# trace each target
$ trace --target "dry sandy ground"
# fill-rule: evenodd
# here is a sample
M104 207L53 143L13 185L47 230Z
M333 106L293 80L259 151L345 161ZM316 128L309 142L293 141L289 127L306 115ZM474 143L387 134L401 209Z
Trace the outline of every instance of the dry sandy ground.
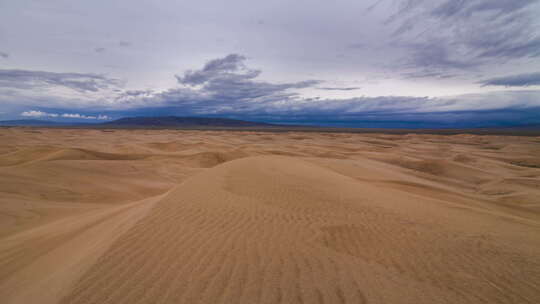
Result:
M77 130L12 128L0 130L0 303L12 303L434 303L540 303L540 138L531 137L294 133L150 130Z

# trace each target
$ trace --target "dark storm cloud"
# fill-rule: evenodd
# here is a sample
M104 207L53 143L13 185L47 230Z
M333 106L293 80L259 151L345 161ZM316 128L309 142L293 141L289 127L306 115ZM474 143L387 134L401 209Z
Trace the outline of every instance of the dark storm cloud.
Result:
M0 50L0 57L7 59L9 56L9 54L4 52L1 52Z
M527 74L522 74L499 77L484 80L480 82L483 86L495 86L518 87L524 87L536 85L540 85L540 73L529 73Z
M5 89L13 88L18 89L28 89L59 86L69 88L81 92L95 92L120 85L119 80L108 78L102 75L95 74L73 73L60 73L40 71L16 70L0 69L0 88Z
M394 34L396 40L392 43L410 50L410 55L405 61L408 67L429 68L433 70L469 70L474 67L487 64L500 63L511 60L536 57L540 57L540 28L536 25L535 20L540 12L538 1L532 0L420 0L405 0L399 1L397 12L387 19L387 24L395 27Z

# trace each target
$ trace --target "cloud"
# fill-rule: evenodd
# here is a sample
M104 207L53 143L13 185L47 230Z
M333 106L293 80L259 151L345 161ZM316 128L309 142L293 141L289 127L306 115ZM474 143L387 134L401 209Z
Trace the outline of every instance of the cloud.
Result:
M124 47L128 47L132 45L131 42L125 41L120 41L119 44L119 46Z
M81 92L96 92L101 90L119 86L122 83L116 79L109 78L103 75L84 73L62 73L39 71L0 69L0 88L28 89L50 87L64 87Z
M294 90L317 86L322 82L315 80L308 80L284 83L274 83L256 80L262 72L256 69L251 69L245 65L246 57L238 54L232 54L208 61L201 69L189 70L180 75L174 75L179 86L161 91L149 90L129 90L120 92L113 100L118 107L131 108L151 107L155 108L164 107L181 107L186 115L200 114L219 113L230 111L242 111L247 112L257 109L262 109L264 105L274 102L283 103L293 100L300 99L299 93Z
M179 84L183 85L183 88L170 90L161 94L163 98L174 98L176 96L182 98L187 95L191 97L198 96L194 99L218 102L224 104L242 102L258 102L277 99L284 100L297 96L298 94L288 90L299 89L316 86L321 81L314 80L310 80L288 83L272 83L254 80L261 74L260 70L248 68L245 64L246 57L238 54L231 54L224 57L208 61L201 70L188 70L182 75L175 75Z
M59 118L57 117L66 118L76 119L99 120L107 120L111 119L109 116L100 114L96 116L94 115L85 115L77 113L62 113L64 114L56 113L50 113L37 110L30 110L28 111L23 111L20 115L24 117L41 118Z
M335 127L383 128L406 128L410 129L425 128L435 129L444 128L453 128L504 127L522 125L538 125L540 122L540 118L534 113L540 111L540 107L527 109L514 109L492 110L433 112L409 113L368 113L360 114L336 115L330 116L326 115L296 116L280 116L276 117L268 116L256 116L258 120L277 123L287 123L297 125L313 125Z
M59 115L64 118L82 119L99 120L109 120L110 118L109 116L105 115L101 115L101 114L97 116L89 115L84 115L76 113L66 113Z
M369 12L377 8L384 0L378 0L373 3L373 4L366 8L366 11Z
M526 74L520 74L493 78L484 80L480 82L483 86L495 86L518 87L524 87L536 85L540 85L540 73L530 73Z
M450 49L445 47L443 42L437 43L431 40L427 46L426 43L407 43L402 45L403 47L408 48L411 52L409 59L405 62L405 67L422 67L424 70L435 71L454 69L461 70L469 69L479 65L481 63L458 58Z
M347 91L358 90L362 88L360 87L318 87L316 88L320 90L335 91Z
M496 17L499 16L515 12L533 4L534 1L528 0L454 0L446 0L438 4L431 12L430 14L447 18L452 17L470 18L472 14L486 12L493 13Z
M36 110L29 110L31 111L26 111L21 113L20 115L24 117L42 118L47 117L58 117L59 115L60 114L53 113L49 113Z
M386 24L394 28L394 40L389 44L409 50L404 60L405 67L411 69L418 68L429 69L433 71L468 70L492 64L502 64L508 61L529 58L536 58L540 56L540 30L535 21L540 11L539 1L522 0L397 0L396 13L387 19Z
M444 72L435 71L428 68L424 69L410 72L407 72L401 73L401 76L407 79L429 78L442 79L444 79L453 78L457 76L456 74Z
M304 98L295 90L305 88L328 90L355 90L360 88L354 87L324 87L321 81L309 80L295 82L277 83L257 80L262 71L250 68L246 64L246 56L233 54L209 61L199 69L190 70L180 75L175 75L178 86L160 91L156 90L113 90L110 96L97 101L92 99L92 108L101 108L118 113L138 113L152 111L159 113L182 115L209 115L234 116L247 118L254 117L324 117L335 119L349 118L362 119L366 117L406 117L428 113L447 113L512 110L525 112L529 109L538 109L540 105L540 90L505 91L444 97L390 96L369 97L365 96L345 99L327 98ZM91 115L55 111L51 113L28 109L26 116L43 117L56 117L76 119L107 119L107 116ZM41 109L44 105L65 108L50 104L49 98L44 97L39 100ZM89 108L88 104L80 109Z
M200 70L190 70L181 75L175 76L180 86L159 92L148 90L125 91L117 98L120 103L137 107L145 106L160 107L171 107L180 109L184 115L286 115L359 115L367 113L411 113L457 111L469 110L474 111L501 109L540 107L540 91L507 91L436 98L405 96L360 97L345 99L303 98L292 89L309 88L325 90L341 90L345 91L361 89L357 87L320 87L321 82L314 80L278 84L254 80L260 75L261 71L248 68L245 64L246 56L234 54L208 61ZM455 76L447 73L437 73L427 70L404 75L409 78L428 77L446 78Z
M0 57L5 58L3 59L7 59L9 56L9 54L4 52L0 51Z
M348 48L353 49L362 49L367 47L368 45L364 43L352 43L354 44L350 44L346 47Z
M239 98L235 99L225 99L193 90L177 89L163 92L141 95L142 104L176 109L182 115L237 115L246 117L264 115L268 116L291 117L301 116L305 117L324 116L331 118L337 118L343 116L355 116L361 119L363 115L398 115L425 113L442 113L447 112L525 109L540 108L540 90L522 91L503 91L487 93L442 97L389 96L367 97L359 97L343 99L321 98L302 98L298 96L280 95L269 95L262 98L252 99Z
M212 81L226 80L226 79L238 81L256 78L260 74L259 70L248 69L244 63L247 57L237 54L230 54L225 57L211 60L206 63L202 69L198 70L189 70L185 72L183 76L175 75L176 78L179 83L192 86L199 85Z
M128 90L123 92L123 94L126 96L131 96L135 97L140 96L150 96L155 92L151 90Z
M101 53L105 51L106 49L103 47L97 47L99 48L95 48L94 51L98 53Z

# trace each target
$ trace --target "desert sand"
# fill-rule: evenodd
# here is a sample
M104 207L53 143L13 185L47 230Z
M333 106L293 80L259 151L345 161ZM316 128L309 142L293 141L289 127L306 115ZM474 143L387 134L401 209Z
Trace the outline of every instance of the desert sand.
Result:
M341 303L540 303L540 137L457 135L403 135L294 132L143 130L119 130L6 128L0 130L0 303Z

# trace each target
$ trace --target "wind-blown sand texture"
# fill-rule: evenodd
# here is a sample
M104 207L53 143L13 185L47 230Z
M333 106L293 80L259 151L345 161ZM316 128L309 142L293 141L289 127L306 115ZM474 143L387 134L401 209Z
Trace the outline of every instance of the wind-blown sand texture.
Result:
M540 137L353 134L287 132L283 133L251 132L155 130L106 130L9 128L0 130L0 303L447 303L540 303Z

